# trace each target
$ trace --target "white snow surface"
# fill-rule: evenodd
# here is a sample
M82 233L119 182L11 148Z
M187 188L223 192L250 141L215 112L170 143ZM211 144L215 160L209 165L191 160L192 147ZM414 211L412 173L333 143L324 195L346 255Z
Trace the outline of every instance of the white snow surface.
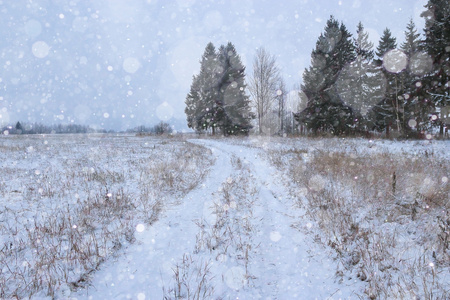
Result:
M356 279L344 279L339 282L335 275L336 265L329 250L315 242L312 234L308 234L311 224L302 210L294 205L278 171L267 162L261 153L264 149L250 146L253 142L250 139L247 146L216 140L191 140L190 142L205 146L212 150L216 160L203 184L194 189L176 204L165 208L158 221L137 231L136 236L137 241L126 248L121 255L111 259L102 265L100 270L95 273L89 287L71 294L70 298L87 299L163 299L164 292L175 285L174 274L175 266L181 263L183 257L189 257L193 264L201 264L208 262L209 269L208 282L210 294L207 298L216 299L342 299L357 298L356 294L363 294L363 283ZM235 180L232 160L240 159L250 179L246 184L255 191L254 199L248 213L236 213L237 217L249 222L251 230L247 247L248 265L245 264L246 259L235 255L240 249L226 249L225 254L217 250L200 249L196 248L196 241L201 229L197 224L203 220L204 224L213 224L216 219L213 208L224 185ZM232 203L228 210L239 210L241 198L245 198L249 195L237 195L235 208ZM191 285L197 286L193 278ZM234 247L235 243L231 243L229 247Z

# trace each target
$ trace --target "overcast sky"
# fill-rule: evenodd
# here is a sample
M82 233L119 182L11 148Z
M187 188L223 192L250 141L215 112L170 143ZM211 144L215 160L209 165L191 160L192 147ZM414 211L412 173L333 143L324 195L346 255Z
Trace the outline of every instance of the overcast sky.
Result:
M303 71L310 63L310 54L330 15L343 22L351 33L355 34L357 23L362 21L376 47L384 28L389 27L399 43L403 42L406 25L411 17L422 34L425 21L419 16L427 0L233 0L229 1L181 0L174 1L152 0L28 0L0 0L0 67L0 124L23 122L37 122L46 124L69 123L84 124L106 129L123 130L140 125L152 125L161 120L168 120L180 130L185 129L184 101L191 83L192 75L198 72L200 58L209 40L218 47L230 41L234 44L250 74L255 49L262 46L276 56L285 78L289 90L299 85Z

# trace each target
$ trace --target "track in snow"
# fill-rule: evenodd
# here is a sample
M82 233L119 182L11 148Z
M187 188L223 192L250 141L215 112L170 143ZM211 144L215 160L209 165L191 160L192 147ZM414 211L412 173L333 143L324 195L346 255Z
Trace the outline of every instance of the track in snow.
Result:
M335 263L324 253L323 248L313 243L312 238L291 226L303 222L302 212L294 207L277 171L266 162L260 154L263 150L256 148L229 144L225 141L207 140L195 140L191 142L210 148L216 157L216 161L209 174L201 185L186 195L179 205L167 207L157 222L142 232L136 232L137 242L125 250L125 254L114 261L106 262L93 278L91 287L78 293L78 298L105 299L163 299L163 288L167 290L175 284L173 276L175 265L180 263L184 255L188 254L194 261L200 263L210 260L209 286L214 288L212 296L207 298L240 299L334 299L355 297L353 291L359 287L351 283L343 284L336 283L334 276L336 268ZM222 260L214 251L195 251L200 228L196 223L211 219L211 205L222 189L224 183L235 174L231 161L236 158L240 159L247 170L248 184L256 188L249 219L253 231L248 241L251 245L246 267L249 277L242 282L242 274L234 271L244 270L242 261L232 256Z

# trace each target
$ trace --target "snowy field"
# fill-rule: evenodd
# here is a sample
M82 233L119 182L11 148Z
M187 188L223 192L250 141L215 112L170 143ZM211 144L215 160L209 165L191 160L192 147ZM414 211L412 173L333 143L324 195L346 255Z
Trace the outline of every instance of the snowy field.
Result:
M347 139L265 138L195 139L97 135L49 135L45 136L6 136L0 140L1 171L0 186L0 298L113 299L411 299L446 299L450 296L449 201L449 141L418 141L398 142L381 140Z

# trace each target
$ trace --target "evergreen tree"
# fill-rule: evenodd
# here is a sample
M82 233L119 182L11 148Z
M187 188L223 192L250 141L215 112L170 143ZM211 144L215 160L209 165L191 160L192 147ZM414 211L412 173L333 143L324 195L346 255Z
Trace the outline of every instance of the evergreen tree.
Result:
M335 85L340 72L343 68L355 59L355 48L351 40L351 35L348 31L343 23L340 24L332 15L327 22L324 33L319 36L316 46L311 55L312 66L304 71L302 90L308 97L308 104L306 109L300 113L296 115L296 119L315 131L319 130L330 131L335 134L340 134L346 131L352 123L352 109L343 104L336 90Z
M341 72L337 81L336 87L342 100L348 105L352 107L358 124L363 124L362 120L371 108L383 98L385 86L385 79L383 74L380 69L375 67L371 61L374 55L373 49L373 45L368 38L368 33L365 32L361 21L357 28L357 38L354 39L355 46L356 58L353 62L344 67Z
M218 61L221 72L218 83L218 100L217 118L222 130L225 135L236 134L247 134L252 127L250 122L253 117L251 110L249 97L246 95L245 72L245 68L242 63L240 57L237 53L233 44L230 42L225 46L219 47Z
M391 31L387 28L383 31L383 35L380 39L379 44L377 48L376 54L378 58L376 61L378 65L382 65L383 56L390 50L394 49L397 47L396 38L392 36Z
M382 130L386 129L386 133L388 136L390 127L395 121L399 119L398 115L399 113L397 102L398 87L396 75L389 72L384 68L382 67L384 55L389 51L397 48L396 38L392 36L391 31L387 28L383 31L383 35L380 39L376 54L378 59L374 60L376 66L378 66L383 73L386 79L386 83L384 91L384 98L379 102L377 104L369 115L369 119L371 124L372 129Z
M185 102L186 106L185 109L185 113L187 117L187 123L188 127L197 131L201 131L202 129L201 118L198 117L203 109L201 105L202 103L200 100L200 83L197 76L193 76L192 85L191 83L190 91L187 96Z
M450 2L447 0L429 0L425 7L427 10L421 15L426 18L425 39L423 43L425 49L432 58L433 64L433 72L423 79L423 83L427 94L432 100L433 105L438 106L450 106L450 86L448 82L450 81ZM444 120L440 120L440 134L443 135Z
M407 69L398 75L402 94L399 100L403 108L402 119L402 126L406 137L410 137L413 133L412 129L414 128L420 131L427 122L429 110L429 102L427 101L422 89L421 85L416 85L417 82L421 82L422 78L420 77L429 71L431 67L431 62L427 58L427 54L421 51L421 45L420 35L417 31L415 24L411 18L405 30L405 42L403 42L400 48L408 57L409 64Z
M417 31L414 21L411 18L407 26L407 30L405 32L405 42L403 42L400 48L402 51L410 57L419 50L420 42L420 35Z
M245 90L245 68L242 64L239 55L237 54L233 44L229 43L225 46L221 46L217 53L213 44L209 43L206 47L203 55L201 61L200 73L193 77L193 81L185 102L186 106L185 111L187 118L188 126L197 131L202 131L211 129L214 135L217 128L221 129L223 133L227 135L232 134L247 133L251 127L250 122L252 115L250 111L249 99L246 95Z
M368 33L364 31L364 27L362 23L360 22L359 21L357 28L357 36L358 37L354 38L355 50L357 58L361 58L361 60L371 61L373 59L374 55L373 47L373 43L369 41L369 37Z
M202 125L202 129L207 130L211 128L214 135L215 132L216 124L216 113L218 94L218 89L217 84L220 73L216 49L212 43L208 43L202 56L200 73L199 75L200 95L202 110L199 114L199 118Z

